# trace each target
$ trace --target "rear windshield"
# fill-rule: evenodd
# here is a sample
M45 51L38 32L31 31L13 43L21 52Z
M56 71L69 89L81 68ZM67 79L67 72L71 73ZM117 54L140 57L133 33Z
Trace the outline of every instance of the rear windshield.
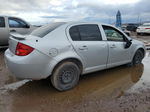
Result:
M58 23L53 23L45 25L39 28L38 28L31 33L31 35L38 36L36 37L41 37L41 38L48 34L50 32L54 30L60 26L66 23L64 22L56 22Z

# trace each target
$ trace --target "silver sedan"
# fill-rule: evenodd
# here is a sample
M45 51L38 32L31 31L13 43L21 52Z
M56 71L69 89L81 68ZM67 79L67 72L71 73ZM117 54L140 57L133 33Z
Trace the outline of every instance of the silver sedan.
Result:
M5 55L6 62L8 67L16 77L24 79L30 79L37 80L51 77L50 78L53 85L57 90L62 91L70 89L74 87L78 83L80 75L81 75L101 70L106 69L125 64L132 65L140 64L145 55L145 47L143 43L137 40L132 39L123 32L113 26L105 24L102 24L94 22L71 22L69 23L53 23L39 28L35 30L29 35L22 35L15 33L11 34L9 41L9 48L6 50Z

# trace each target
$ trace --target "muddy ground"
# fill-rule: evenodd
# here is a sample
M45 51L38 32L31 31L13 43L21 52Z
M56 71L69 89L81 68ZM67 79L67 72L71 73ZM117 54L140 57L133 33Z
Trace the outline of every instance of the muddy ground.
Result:
M146 56L143 61L142 65L132 67L122 66L89 74L81 77L79 83L75 88L65 92L59 92L53 88L49 80L30 81L28 80L18 80L14 78L7 68L4 62L4 49L0 51L0 112L150 112L150 51L147 51Z

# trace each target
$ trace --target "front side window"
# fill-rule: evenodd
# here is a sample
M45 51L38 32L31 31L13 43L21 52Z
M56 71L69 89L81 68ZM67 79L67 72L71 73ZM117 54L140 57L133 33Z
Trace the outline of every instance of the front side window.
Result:
M5 27L5 21L4 17L0 17L0 27Z
M94 24L86 24L82 25L79 25L71 27L69 31L71 37L73 41L95 41L102 40L101 34L99 29L98 25Z
M9 18L9 27L12 28L27 28L28 26L25 22L19 19L15 18Z
M102 26L103 28L108 41L124 41L124 35L120 32L114 28L109 26L103 26L105 25Z

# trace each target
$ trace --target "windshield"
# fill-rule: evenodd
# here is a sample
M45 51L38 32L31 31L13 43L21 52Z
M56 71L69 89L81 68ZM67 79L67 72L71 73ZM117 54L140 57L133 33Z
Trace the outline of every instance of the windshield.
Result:
M64 22L55 22L57 23L53 23L45 25L39 28L38 28L31 33L31 35L38 36L36 37L41 37L41 38L48 34L50 32L54 30L60 26L66 23Z

